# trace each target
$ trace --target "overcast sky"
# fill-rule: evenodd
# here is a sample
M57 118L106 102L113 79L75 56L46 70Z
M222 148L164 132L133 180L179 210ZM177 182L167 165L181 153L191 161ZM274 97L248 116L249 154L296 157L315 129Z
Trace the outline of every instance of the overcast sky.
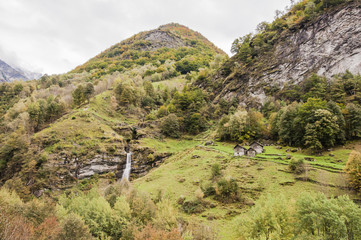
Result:
M17 65L31 70L49 74L66 72L71 70L112 45L121 41L141 31L154 29L161 25L173 22L179 23L199 32L219 47L229 54L233 40L254 30L259 22L273 20L276 10L283 10L291 2L287 0L0 0L0 58L10 64Z

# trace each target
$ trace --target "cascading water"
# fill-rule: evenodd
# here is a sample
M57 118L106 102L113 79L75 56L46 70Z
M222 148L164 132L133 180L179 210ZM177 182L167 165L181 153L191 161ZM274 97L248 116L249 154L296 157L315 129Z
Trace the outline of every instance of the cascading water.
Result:
M129 181L129 179L131 168L131 152L130 152L128 153L127 154L126 165L125 169L123 173L122 179L125 179Z

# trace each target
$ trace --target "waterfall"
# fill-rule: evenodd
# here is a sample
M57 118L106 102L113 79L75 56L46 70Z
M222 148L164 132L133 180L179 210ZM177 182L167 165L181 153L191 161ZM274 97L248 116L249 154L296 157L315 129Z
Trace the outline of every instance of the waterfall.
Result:
M129 181L129 179L131 168L131 152L130 152L128 153L127 154L126 165L125 169L123 173L122 179L125 179Z

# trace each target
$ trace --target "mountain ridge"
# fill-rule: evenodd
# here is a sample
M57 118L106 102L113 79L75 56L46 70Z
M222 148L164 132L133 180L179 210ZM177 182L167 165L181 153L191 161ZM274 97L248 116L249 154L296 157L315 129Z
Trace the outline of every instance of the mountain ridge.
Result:
M3 82L9 82L17 80L22 80L26 81L29 80L38 79L40 78L42 74L33 72L26 70L23 69L19 67L14 67L8 64L0 59L0 83Z

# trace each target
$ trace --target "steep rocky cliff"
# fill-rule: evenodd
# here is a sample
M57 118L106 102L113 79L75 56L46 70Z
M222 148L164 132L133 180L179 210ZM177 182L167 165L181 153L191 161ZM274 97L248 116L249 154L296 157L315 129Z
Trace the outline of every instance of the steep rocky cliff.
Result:
M222 97L229 101L234 97L239 98L241 102L247 105L258 106L266 99L266 95L265 87L271 88L274 87L282 88L285 83L300 83L314 72L329 78L335 74L342 73L348 70L354 73L361 73L361 7L360 3L352 3L326 12L312 21L302 26L298 26L281 33L271 51L259 57L256 62L246 66L237 60L237 55L232 57L223 69L213 78L213 84L217 85L216 90L215 101L217 102ZM206 87L206 84L200 84L201 86Z

